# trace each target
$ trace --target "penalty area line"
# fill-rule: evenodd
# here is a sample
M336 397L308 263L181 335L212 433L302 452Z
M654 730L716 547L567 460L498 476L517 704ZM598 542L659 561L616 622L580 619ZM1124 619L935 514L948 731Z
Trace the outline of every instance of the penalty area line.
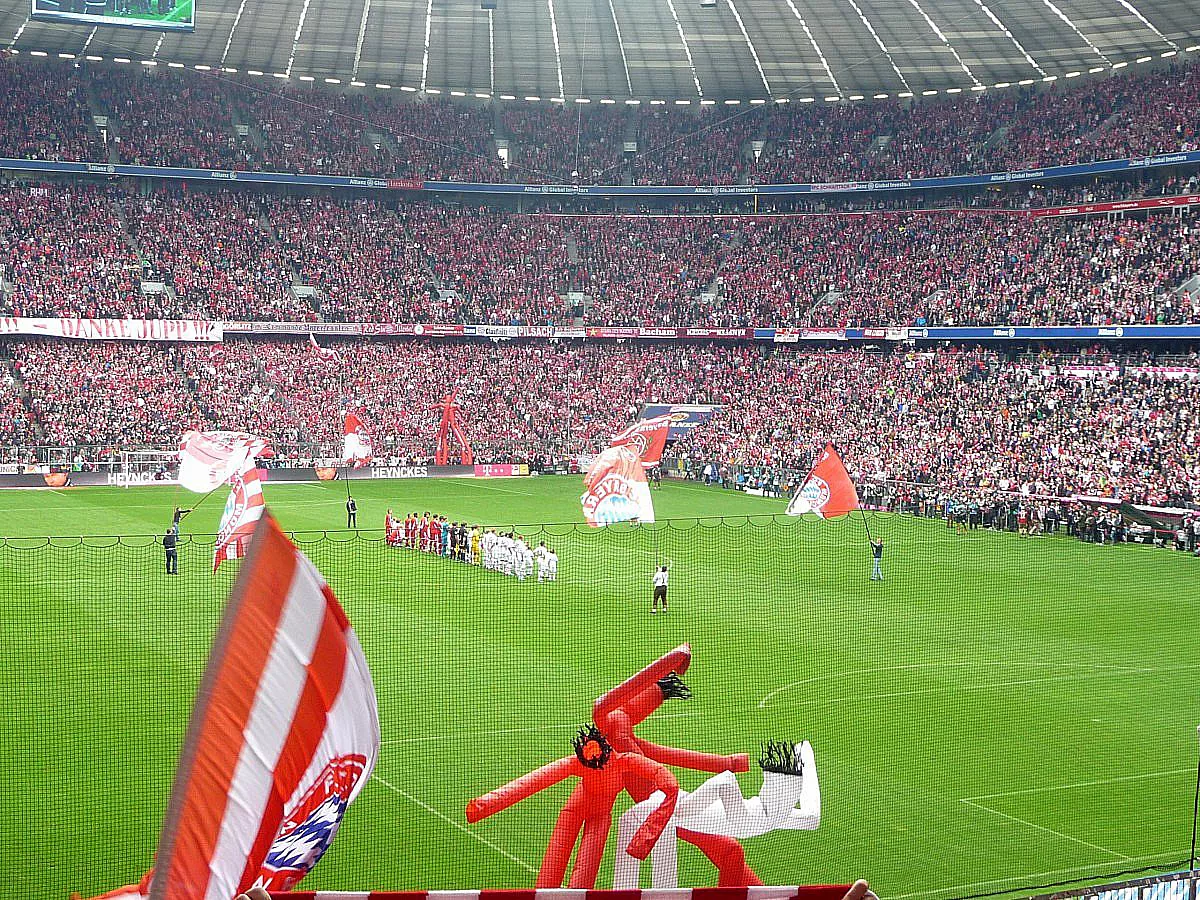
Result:
M1096 780L1030 788L1011 791L960 798L960 802L968 802L1040 793L1046 793L1077 788L1107 785L1142 780L1192 774L1194 770L1190 768L1179 769L1139 774Z
M979 810L1002 818L1007 820L1085 847L1106 853L1124 862L1130 861L1131 857L1100 845L1094 844L1070 835L1000 811L968 799L960 799L960 802Z
M403 790L393 785L376 774L373 779L402 797L403 797L430 814L495 851L529 872L536 874L537 871L535 867L479 834L471 830Z

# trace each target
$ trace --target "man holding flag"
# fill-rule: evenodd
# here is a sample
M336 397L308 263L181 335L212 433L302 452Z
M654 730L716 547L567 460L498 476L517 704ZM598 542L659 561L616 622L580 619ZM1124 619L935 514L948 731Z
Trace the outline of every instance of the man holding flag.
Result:
M822 519L834 518L858 510L862 518L872 552L873 564L871 580L883 580L881 564L883 549L883 540L875 541L871 534L869 523L861 507L855 487L838 453L832 444L828 444L793 496L787 508L787 515L798 516L811 513Z

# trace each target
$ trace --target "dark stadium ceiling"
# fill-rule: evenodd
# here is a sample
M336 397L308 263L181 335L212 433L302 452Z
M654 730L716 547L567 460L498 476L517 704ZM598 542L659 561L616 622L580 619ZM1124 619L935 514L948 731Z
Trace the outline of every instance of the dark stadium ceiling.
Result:
M704 7L699 0L496 0L496 11L481 10L479 0L197 0L196 33L166 33L29 21L30 0L0 0L0 48L101 57L239 70L241 74L288 75L292 81L377 86L449 95L552 99L706 101L846 98L967 91L1070 77L1196 50L1200 42L1200 0L717 0Z

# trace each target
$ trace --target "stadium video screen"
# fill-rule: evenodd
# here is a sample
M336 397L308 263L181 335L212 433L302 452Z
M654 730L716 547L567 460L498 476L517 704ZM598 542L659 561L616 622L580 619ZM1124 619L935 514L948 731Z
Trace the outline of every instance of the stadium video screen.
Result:
M195 0L32 0L32 15L34 19L164 30L194 31L195 13Z

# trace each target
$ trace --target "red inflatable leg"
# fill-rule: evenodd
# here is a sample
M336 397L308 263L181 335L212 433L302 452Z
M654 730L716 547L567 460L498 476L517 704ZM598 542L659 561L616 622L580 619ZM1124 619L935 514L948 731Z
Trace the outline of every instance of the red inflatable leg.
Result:
M680 828L677 833L679 838L694 845L711 861L718 871L718 887L740 887L762 885L761 881L745 862L744 850L738 840L728 837L701 833Z
M611 815L588 818L585 823L581 842L569 884L569 888L585 889L589 890L594 889L600 863L611 825Z
M536 888L562 888L567 865L580 830L584 823L583 817L568 807L561 811L550 837L536 881Z

